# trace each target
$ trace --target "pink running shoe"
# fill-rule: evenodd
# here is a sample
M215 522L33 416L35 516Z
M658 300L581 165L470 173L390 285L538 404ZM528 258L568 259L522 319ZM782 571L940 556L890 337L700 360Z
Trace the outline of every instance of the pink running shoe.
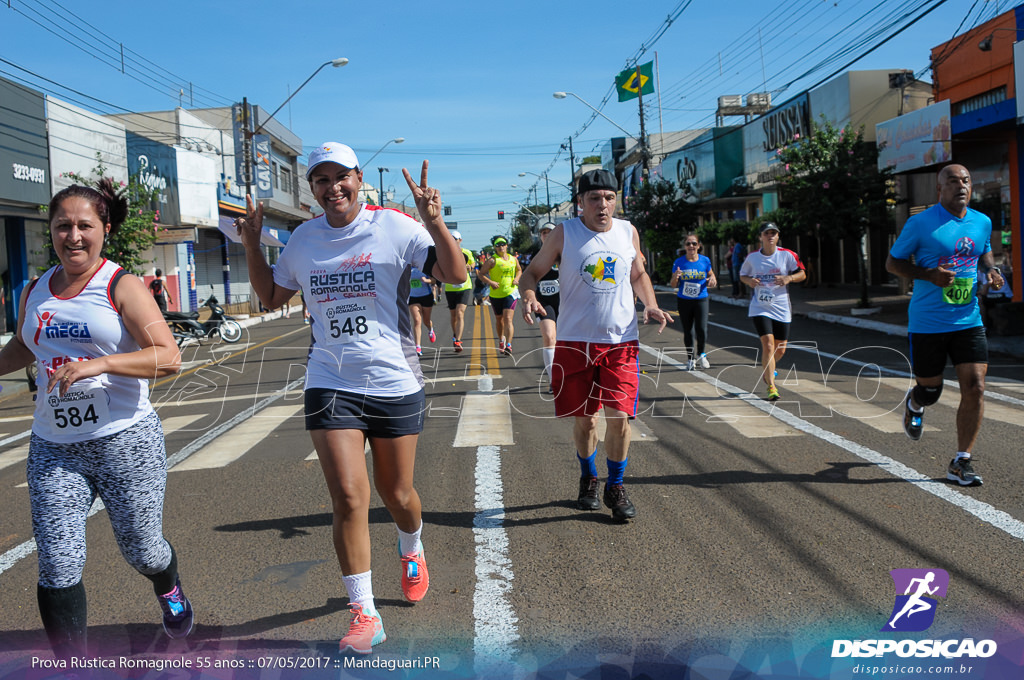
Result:
M416 555L401 555L402 573L401 586L405 599L409 602L415 603L423 599L428 589L429 583L429 577L422 548Z
M385 641L386 637L379 614L368 615L364 613L361 605L351 602L350 607L352 618L348 633L339 641L339 649L341 653L353 652L359 654L368 654L372 652L372 647Z

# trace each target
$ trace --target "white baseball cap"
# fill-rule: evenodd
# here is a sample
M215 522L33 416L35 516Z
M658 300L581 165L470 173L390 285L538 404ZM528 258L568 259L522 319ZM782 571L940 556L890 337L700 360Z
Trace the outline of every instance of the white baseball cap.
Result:
M460 232L456 230L452 230L451 233L452 237L456 240L461 240L462 238Z
M554 229L556 225L554 223L548 222L544 224L539 228L539 232L548 231L552 230Z
M325 162L334 162L351 169L358 169L359 163L356 155L352 148L344 144L333 142L326 142L309 153L308 165L306 173L307 181L315 167Z

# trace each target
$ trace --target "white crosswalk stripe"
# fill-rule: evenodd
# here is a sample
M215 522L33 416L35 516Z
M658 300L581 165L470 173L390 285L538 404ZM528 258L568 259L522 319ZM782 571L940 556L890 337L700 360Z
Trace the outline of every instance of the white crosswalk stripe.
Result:
M1019 409L996 402L991 399L985 399L983 419L989 419L1014 425L1024 424L1024 420ZM880 378L881 382L887 385L901 389L905 386L905 380L897 378ZM957 409L959 397L955 395L950 401L947 396L945 402L941 400L937 405ZM955 429L954 424L950 421L950 429ZM928 423L927 408L926 410L925 422ZM934 409L934 406L929 408Z
M465 396L453 447L475 447L489 445L514 445L511 416L511 408L507 392L470 392Z
M820 382L801 376L798 380L786 385L786 389L795 393L837 414L855 419L877 430L887 433L903 433L903 407L887 409L876 405L875 401L863 400L852 394L838 389L828 387ZM893 381L900 384L899 390L906 386L906 379L894 378ZM938 431L937 427L927 424L923 427L927 431Z
M703 382L674 382L669 385L686 396L688 406L708 419L709 424L720 422L729 426L747 438L765 438L789 436L800 436L800 432L748 404L744 401L731 395L725 395L713 385Z
M28 443L17 446L12 449L0 453L0 469L10 467L26 460L28 456L29 448Z
M232 428L204 447L171 469L172 472L223 467L240 458L262 441L287 418L295 416L302 408L302 403L289 405L270 406Z

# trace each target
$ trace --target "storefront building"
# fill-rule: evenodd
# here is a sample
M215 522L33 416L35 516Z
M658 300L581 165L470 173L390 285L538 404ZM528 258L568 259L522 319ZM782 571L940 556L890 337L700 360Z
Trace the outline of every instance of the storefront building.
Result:
M1019 6L946 43L937 46L931 50L936 102L949 101L951 128L951 161L965 166L971 172L973 187L971 207L988 215L993 223L992 248L998 260L1007 259L1012 272L1021 272L1021 164L1024 151L1024 131L1019 124L1024 118L1024 109L1016 96L1017 79L1015 57L1024 58L1024 49L1018 41L1024 34L1024 4ZM924 207L937 201L933 188L930 196L925 193L927 186L910 194L912 205ZM1020 276L1013 279L1014 300L1021 301Z
M0 77L0 141L0 257L0 333L8 334L16 327L17 303L25 286L36 273L30 263L29 255L34 246L29 234L45 234L48 220L39 207L48 205L50 197L50 167L45 114L45 99L43 94Z

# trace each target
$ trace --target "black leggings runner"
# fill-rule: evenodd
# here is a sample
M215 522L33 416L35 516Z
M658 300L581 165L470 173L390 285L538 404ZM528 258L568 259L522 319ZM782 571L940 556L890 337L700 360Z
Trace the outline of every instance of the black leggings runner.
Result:
M689 352L689 358L695 358L705 353L705 349L708 325L709 305L709 298L691 299L677 297L677 307L684 334L684 343ZM696 330L696 355L694 351L694 326Z

